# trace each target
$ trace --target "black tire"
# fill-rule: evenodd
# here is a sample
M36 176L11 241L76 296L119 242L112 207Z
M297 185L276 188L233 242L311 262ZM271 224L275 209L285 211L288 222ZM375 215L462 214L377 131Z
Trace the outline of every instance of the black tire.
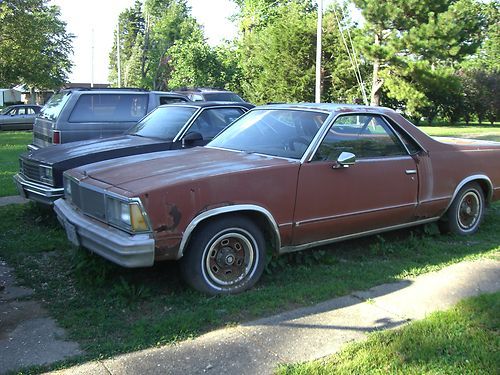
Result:
M241 216L228 216L215 219L203 225L195 231L180 263L182 278L192 287L202 292L213 295L220 294L234 294L242 292L252 287L261 277L265 264L265 241L262 231L253 221Z
M477 231L484 217L485 203L484 193L478 183L472 182L461 188L448 210L440 221L439 226L442 233L452 233L462 235L471 235Z

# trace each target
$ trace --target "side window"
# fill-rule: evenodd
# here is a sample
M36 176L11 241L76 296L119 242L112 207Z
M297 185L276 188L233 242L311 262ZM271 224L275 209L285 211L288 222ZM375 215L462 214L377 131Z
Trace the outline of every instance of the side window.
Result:
M20 115L25 115L26 113L26 109L23 107L19 108L18 107L17 114Z
M35 114L35 112L33 108L29 107L30 108L26 108L27 115L28 114L32 115Z
M231 123L243 114L243 110L238 108L213 108L204 110L193 123L188 132L193 131L199 132L205 141L211 139Z
M362 115L347 115L338 117L334 124L333 124L317 150L314 160L336 160L340 153L345 152L350 152L356 155L357 158L374 158L407 155L406 151L396 136L389 127L379 116L367 114Z
M186 102L187 100L181 97L173 97L163 96L159 98L160 105L174 103Z
M146 113L147 109L147 95L139 94L82 94L78 100L70 116L69 122L135 122L142 118Z
M407 148L411 155L413 155L421 151L421 147L417 144L415 140L412 138L397 125L391 120L386 118L386 122L387 120L391 125L394 130L399 136Z

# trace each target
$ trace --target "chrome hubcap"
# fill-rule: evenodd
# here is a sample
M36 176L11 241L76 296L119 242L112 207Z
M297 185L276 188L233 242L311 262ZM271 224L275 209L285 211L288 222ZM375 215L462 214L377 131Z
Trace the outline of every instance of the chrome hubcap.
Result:
M226 286L231 286L236 284L245 278L251 272L254 261L254 247L247 237L239 233L234 232L227 233L215 239L206 253L205 262L205 268L209 279L217 285Z
M458 214L458 223L461 228L465 230L469 230L475 227L477 223L481 213L481 206L480 199L476 192L472 191L468 191L463 197L459 207Z

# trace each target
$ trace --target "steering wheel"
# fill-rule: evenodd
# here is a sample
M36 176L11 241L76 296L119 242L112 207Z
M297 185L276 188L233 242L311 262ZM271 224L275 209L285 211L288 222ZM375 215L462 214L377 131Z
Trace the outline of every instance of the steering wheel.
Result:
M290 150L295 151L295 144L302 144L306 146L306 149L309 145L309 141L306 139L302 137L294 137L290 139L289 138L288 146Z

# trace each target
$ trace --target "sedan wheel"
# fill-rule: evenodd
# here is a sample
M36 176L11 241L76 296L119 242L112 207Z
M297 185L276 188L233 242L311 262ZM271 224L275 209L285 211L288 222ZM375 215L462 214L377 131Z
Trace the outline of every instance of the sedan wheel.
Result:
M475 233L478 229L484 215L485 200L483 191L477 183L469 183L460 190L452 204L440 223L440 229L444 232L450 232L462 235L467 235Z
M181 268L183 276L187 283L196 289L209 294L232 294L241 292L253 286L260 277L264 268L265 242L261 230L251 221L243 217L221 218L205 225L195 232L185 255L181 261Z

